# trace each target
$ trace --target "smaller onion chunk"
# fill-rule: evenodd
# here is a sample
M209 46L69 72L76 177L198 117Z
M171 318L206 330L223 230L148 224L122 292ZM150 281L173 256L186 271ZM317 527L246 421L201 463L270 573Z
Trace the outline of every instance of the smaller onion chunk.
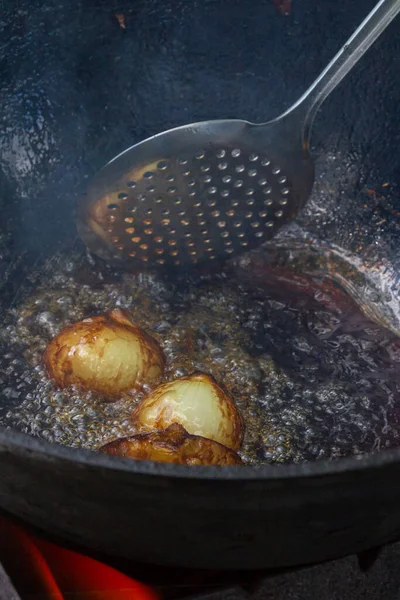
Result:
M103 446L100 450L108 455L117 456L139 460L150 460L159 462L189 465L239 465L243 464L240 458L235 452L216 442L199 436L190 435L181 425L175 423L163 431L159 431L116 440Z
M63 388L74 384L112 398L119 397L121 393L140 389L143 384L157 383L161 377L164 369L164 358L159 343L132 322L127 311L118 308L108 313L83 320L66 327L49 343L44 353L43 360L50 376Z
M179 423L191 434L213 440L236 451L240 448L243 439L244 427L242 416L231 398L216 382L212 376L199 372L158 386L137 406L133 414L133 418L139 430L163 430L173 423Z

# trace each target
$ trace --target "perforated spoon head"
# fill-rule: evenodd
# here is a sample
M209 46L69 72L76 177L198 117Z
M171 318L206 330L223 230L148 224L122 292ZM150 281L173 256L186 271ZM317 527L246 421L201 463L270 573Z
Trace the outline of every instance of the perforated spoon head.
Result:
M188 125L155 136L130 148L106 165L94 179L78 210L78 231L91 251L108 260L133 267L146 265L154 267L198 265L235 256L268 240L284 225L296 217L310 195L314 179L314 168L308 152L308 142L313 119L320 105L358 61L400 11L400 0L380 0L321 74L295 105L280 117L266 124L257 125L237 120L211 121Z
M313 165L308 153L302 146L300 127L296 133L288 119L279 119L260 126L237 120L211 121L193 124L164 132L128 149L105 166L92 181L78 208L78 231L91 252L109 261L133 268L199 265L232 257L256 247L269 239L284 225L294 219L307 200L312 188L314 176Z

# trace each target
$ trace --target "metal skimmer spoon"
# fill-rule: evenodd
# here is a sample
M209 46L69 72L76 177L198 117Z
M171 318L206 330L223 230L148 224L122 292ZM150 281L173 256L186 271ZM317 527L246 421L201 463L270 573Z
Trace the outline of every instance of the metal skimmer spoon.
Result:
M131 147L108 163L95 177L78 208L78 231L89 249L106 260L134 267L181 266L195 265L231 257L253 248L271 238L285 224L294 219L309 198L314 182L314 165L309 153L309 137L314 116L322 103L400 11L400 0L381 0L305 94L287 111L275 120L259 125L240 120L219 120L202 122L179 127L154 136Z

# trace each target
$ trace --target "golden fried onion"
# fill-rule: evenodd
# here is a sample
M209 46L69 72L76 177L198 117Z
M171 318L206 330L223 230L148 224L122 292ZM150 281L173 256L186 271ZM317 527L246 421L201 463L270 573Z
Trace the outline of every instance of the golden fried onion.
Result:
M191 434L204 437L215 441L234 450L238 450L242 443L244 428L242 416L231 398L216 382L212 376L202 373L196 373L158 386L138 405L133 414L133 419L141 430L160 430L165 429L173 423L179 423Z
M66 327L49 343L44 353L43 360L49 374L61 388L74 384L110 397L119 397L121 393L128 392L140 388L142 384L157 382L164 371L164 358L161 349L156 340L130 321L128 311L116 309L112 312L86 319Z
M111 456L117 456L139 460L146 460L187 465L239 465L243 463L240 458L235 452L216 442L199 436L190 435L181 425L175 423L164 430L120 439L107 444L99 450Z

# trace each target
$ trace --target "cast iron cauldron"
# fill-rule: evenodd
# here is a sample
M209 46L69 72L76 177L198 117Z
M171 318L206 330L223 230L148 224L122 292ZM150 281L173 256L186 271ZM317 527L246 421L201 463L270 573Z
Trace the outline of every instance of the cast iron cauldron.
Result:
M269 0L249 4L241 0L172 1L140 0L119 4L106 0L79 2L7 2L2 3L0 61L0 166L1 246L0 283L2 311L6 310L32 266L75 239L74 205L88 178L116 153L151 134L179 124L210 118L238 117L260 122L278 114L299 96L374 4L374 0L319 2L294 0L291 16L283 16ZM400 535L400 451L395 450L355 459L284 466L236 469L195 468L126 461L61 447L9 430L0 431L0 508L57 537L100 551L160 564L231 569L290 566L333 558L394 540ZM342 214L337 201L337 227L329 221L324 234L331 239L351 228L352 220L362 218L357 196L367 176L399 185L400 23L394 23L328 103L316 124L313 142L318 155L343 151L352 159L351 168L337 184L354 198L353 208ZM306 215L311 230L314 222L311 209ZM124 14L123 27L115 14Z

